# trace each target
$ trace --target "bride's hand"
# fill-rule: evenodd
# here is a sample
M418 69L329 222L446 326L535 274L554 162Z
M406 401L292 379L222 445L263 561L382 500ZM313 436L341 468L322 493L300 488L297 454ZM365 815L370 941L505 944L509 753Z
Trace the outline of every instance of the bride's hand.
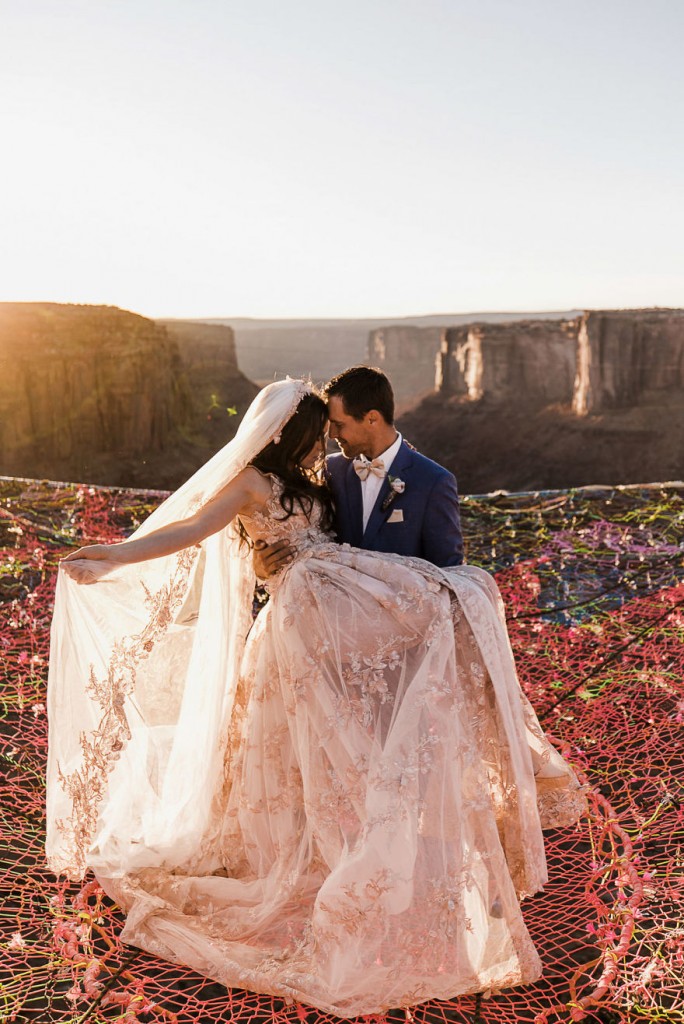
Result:
M114 560L111 545L97 544L84 547L70 554L60 562L60 566L76 582L84 584L94 583L113 567Z

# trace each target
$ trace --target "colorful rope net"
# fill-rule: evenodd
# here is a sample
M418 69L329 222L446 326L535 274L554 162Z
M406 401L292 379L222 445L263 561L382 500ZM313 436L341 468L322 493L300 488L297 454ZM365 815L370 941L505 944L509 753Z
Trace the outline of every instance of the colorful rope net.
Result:
M545 892L524 903L525 918L546 967L539 984L493 996L432 1003L387 1014L387 1021L557 1024L562 1021L684 1021L684 926L680 918L683 778L678 734L684 719L684 484L477 497L463 500L468 559L495 572L507 606L510 631L522 683L546 727L590 786L590 814L575 828L547 835L551 882ZM1 1020L12 1022L156 1022L170 1024L330 1021L324 1013L266 996L231 990L118 942L121 915L91 878L81 887L53 877L43 866L43 793L46 746L45 688L50 622L57 560L80 543L124 537L163 497L159 494L32 482L0 478L0 650L2 654L2 817L0 881Z

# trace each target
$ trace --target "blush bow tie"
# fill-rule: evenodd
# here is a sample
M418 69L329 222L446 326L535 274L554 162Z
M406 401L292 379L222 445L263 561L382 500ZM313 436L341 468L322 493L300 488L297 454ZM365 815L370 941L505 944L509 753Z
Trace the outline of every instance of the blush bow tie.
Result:
M353 460L353 468L362 481L366 480L371 473L381 478L385 476L384 462L380 459L376 459L369 461L365 456L361 455Z

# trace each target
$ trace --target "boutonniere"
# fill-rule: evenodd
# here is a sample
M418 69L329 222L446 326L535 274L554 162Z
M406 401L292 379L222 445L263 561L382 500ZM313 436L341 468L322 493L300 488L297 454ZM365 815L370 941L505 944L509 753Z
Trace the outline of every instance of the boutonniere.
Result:
M390 490L383 501L381 507L382 511L386 511L399 494L403 493L405 489L405 482L398 477L394 477L388 474L387 478L390 486Z

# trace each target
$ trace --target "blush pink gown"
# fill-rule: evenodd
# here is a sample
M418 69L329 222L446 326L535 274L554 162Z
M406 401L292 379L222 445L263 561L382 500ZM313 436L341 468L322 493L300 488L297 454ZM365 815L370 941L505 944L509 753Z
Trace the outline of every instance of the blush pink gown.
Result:
M123 939L225 984L299 1001L344 1017L532 982L540 976L541 964L521 916L520 897L538 892L547 879L541 828L572 825L583 811L585 798L571 769L547 740L518 684L496 584L486 572L469 566L443 570L421 560L387 556L335 544L320 530L320 513L281 520L280 485L274 477L272 499L265 511L243 522L253 538L287 538L298 550L294 562L272 582L270 600L251 628L221 758L220 780L213 795L210 822L192 860L181 869L153 867L101 882L128 912Z

